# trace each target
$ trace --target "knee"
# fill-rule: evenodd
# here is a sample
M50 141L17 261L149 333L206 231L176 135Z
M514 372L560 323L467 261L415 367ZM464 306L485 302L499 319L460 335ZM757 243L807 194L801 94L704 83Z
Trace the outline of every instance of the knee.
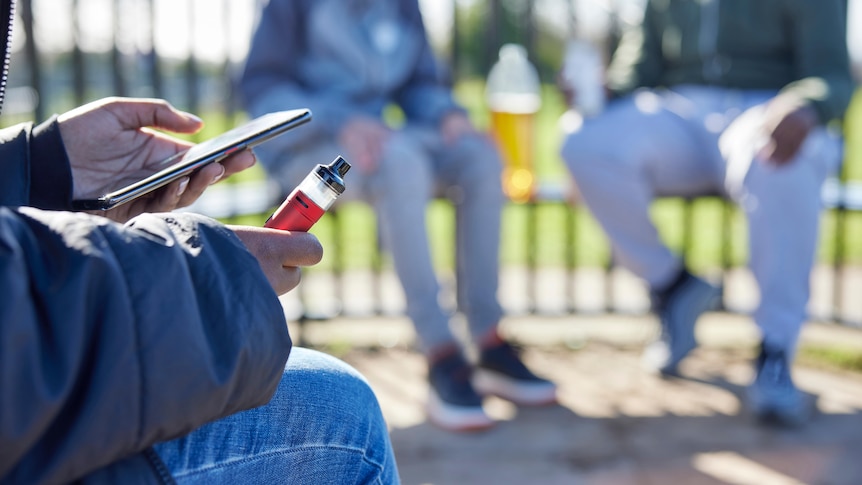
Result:
M625 139L620 135L628 130L620 128L626 124L611 118L618 118L618 116L604 115L596 118L583 121L580 125L567 132L560 149L560 156L571 173L575 178L588 177L599 171L622 169L621 165L630 157L635 141L631 133L627 133Z
M560 154L567 167L574 177L586 176L601 163L596 163L597 159L605 158L599 140L592 138L586 133L582 131L578 131L569 134L565 137Z
M396 133L385 146L376 173L373 178L373 192L375 196L393 195L399 197L413 198L418 197L425 199L429 198L433 185L433 177L430 163L420 146L408 137Z
M315 420L325 420L347 426L360 428L373 426L373 416L379 415L379 405L374 392L364 377L347 363L321 352L302 348L294 348L291 353L275 398L294 408L299 404L309 410L313 410Z
M490 177L499 176L502 171L502 161L501 156L494 143L491 139L485 136L464 136L456 142L455 152L461 166L465 167L465 173L471 177Z
M466 194L475 194L491 203L498 199L502 202L503 196L501 181L502 163L499 153L491 140L483 137L464 137L458 144L456 149L458 178L457 185L463 188Z

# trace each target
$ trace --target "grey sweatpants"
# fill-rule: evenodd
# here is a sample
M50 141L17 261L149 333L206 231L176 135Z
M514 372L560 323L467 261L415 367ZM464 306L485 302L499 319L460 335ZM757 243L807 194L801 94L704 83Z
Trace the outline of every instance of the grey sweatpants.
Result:
M793 353L806 312L810 277L818 236L822 183L840 164L842 146L840 137L820 127L808 135L795 159L780 168L757 157L766 140L762 127L764 105L776 92L727 90L722 88L686 86L668 92L643 91L611 104L603 115L588 119L567 134L561 153L584 200L610 238L620 263L655 287L667 284L681 267L681 262L661 241L647 211L656 195L685 196L720 191L733 199L744 211L748 220L751 269L760 291L760 303L753 317L767 340Z
M386 249L391 253L395 269L404 290L408 315L415 327L421 348L424 352L455 341L447 312L439 302L440 287L433 264L426 224L426 207L435 195L444 194L454 200L456 212L456 248L458 308L466 317L473 339L486 335L497 326L503 314L497 298L499 264L500 226L503 197L501 186L501 162L492 141L483 137L465 137L453 145L447 145L434 131L414 128L396 131L385 148L376 171L365 174L355 166L345 178L346 190L341 200L361 199L371 203L377 215ZM291 189L318 163L329 163L338 154L350 158L334 141L311 143L287 154L267 153L265 143L258 148L259 157L270 175L275 177L286 191Z

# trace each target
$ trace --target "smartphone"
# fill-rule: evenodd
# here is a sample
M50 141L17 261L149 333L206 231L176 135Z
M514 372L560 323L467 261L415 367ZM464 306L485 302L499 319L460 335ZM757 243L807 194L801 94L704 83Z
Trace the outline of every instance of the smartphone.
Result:
M158 165L167 167L141 179L127 183L122 182L116 187L112 187L97 198L72 200L72 206L78 210L109 210L143 196L192 173L204 166L224 159L236 151L250 148L311 120L311 112L307 108L269 113L249 121L220 135L195 145L163 161Z

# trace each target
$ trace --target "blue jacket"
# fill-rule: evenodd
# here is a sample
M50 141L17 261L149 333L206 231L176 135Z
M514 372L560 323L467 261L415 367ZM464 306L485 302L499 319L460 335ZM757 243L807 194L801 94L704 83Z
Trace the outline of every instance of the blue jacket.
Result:
M314 123L267 143L266 149L290 146L314 137L335 137L349 117L359 115L380 118L387 104L396 104L403 110L406 122L437 126L446 113L461 109L453 99L429 44L417 0L270 0L262 10L238 85L245 105L252 117L272 111L297 108L310 108L314 116Z
M68 207L71 190L71 173L56 121L51 120L37 127L27 124L0 130L0 484L115 483L169 483L173 481L150 445L183 435L209 421L267 403L276 389L291 347L283 310L257 262L234 234L215 221L190 214L142 215L124 226L92 215L51 210ZM11 1L0 2L2 26L9 26Z

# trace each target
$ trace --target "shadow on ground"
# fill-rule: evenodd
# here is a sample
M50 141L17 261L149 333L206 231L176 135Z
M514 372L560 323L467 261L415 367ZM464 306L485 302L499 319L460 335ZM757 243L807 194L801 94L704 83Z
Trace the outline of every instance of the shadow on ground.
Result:
M749 352L731 349L699 349L683 363L683 379L665 379L645 373L639 366L639 349L592 343L579 350L552 348L528 348L523 357L532 367L559 384L560 405L543 408L518 408L493 397L486 402L490 413L501 421L495 429L478 434L455 434L438 429L426 422L423 409L426 394L424 361L417 353L403 349L352 352L344 358L367 376L378 395L389 425L404 484L769 484L862 484L862 375L796 366L795 373L799 386L817 398L817 411L811 422L799 429L785 430L755 424L742 405L744 389L751 377Z

